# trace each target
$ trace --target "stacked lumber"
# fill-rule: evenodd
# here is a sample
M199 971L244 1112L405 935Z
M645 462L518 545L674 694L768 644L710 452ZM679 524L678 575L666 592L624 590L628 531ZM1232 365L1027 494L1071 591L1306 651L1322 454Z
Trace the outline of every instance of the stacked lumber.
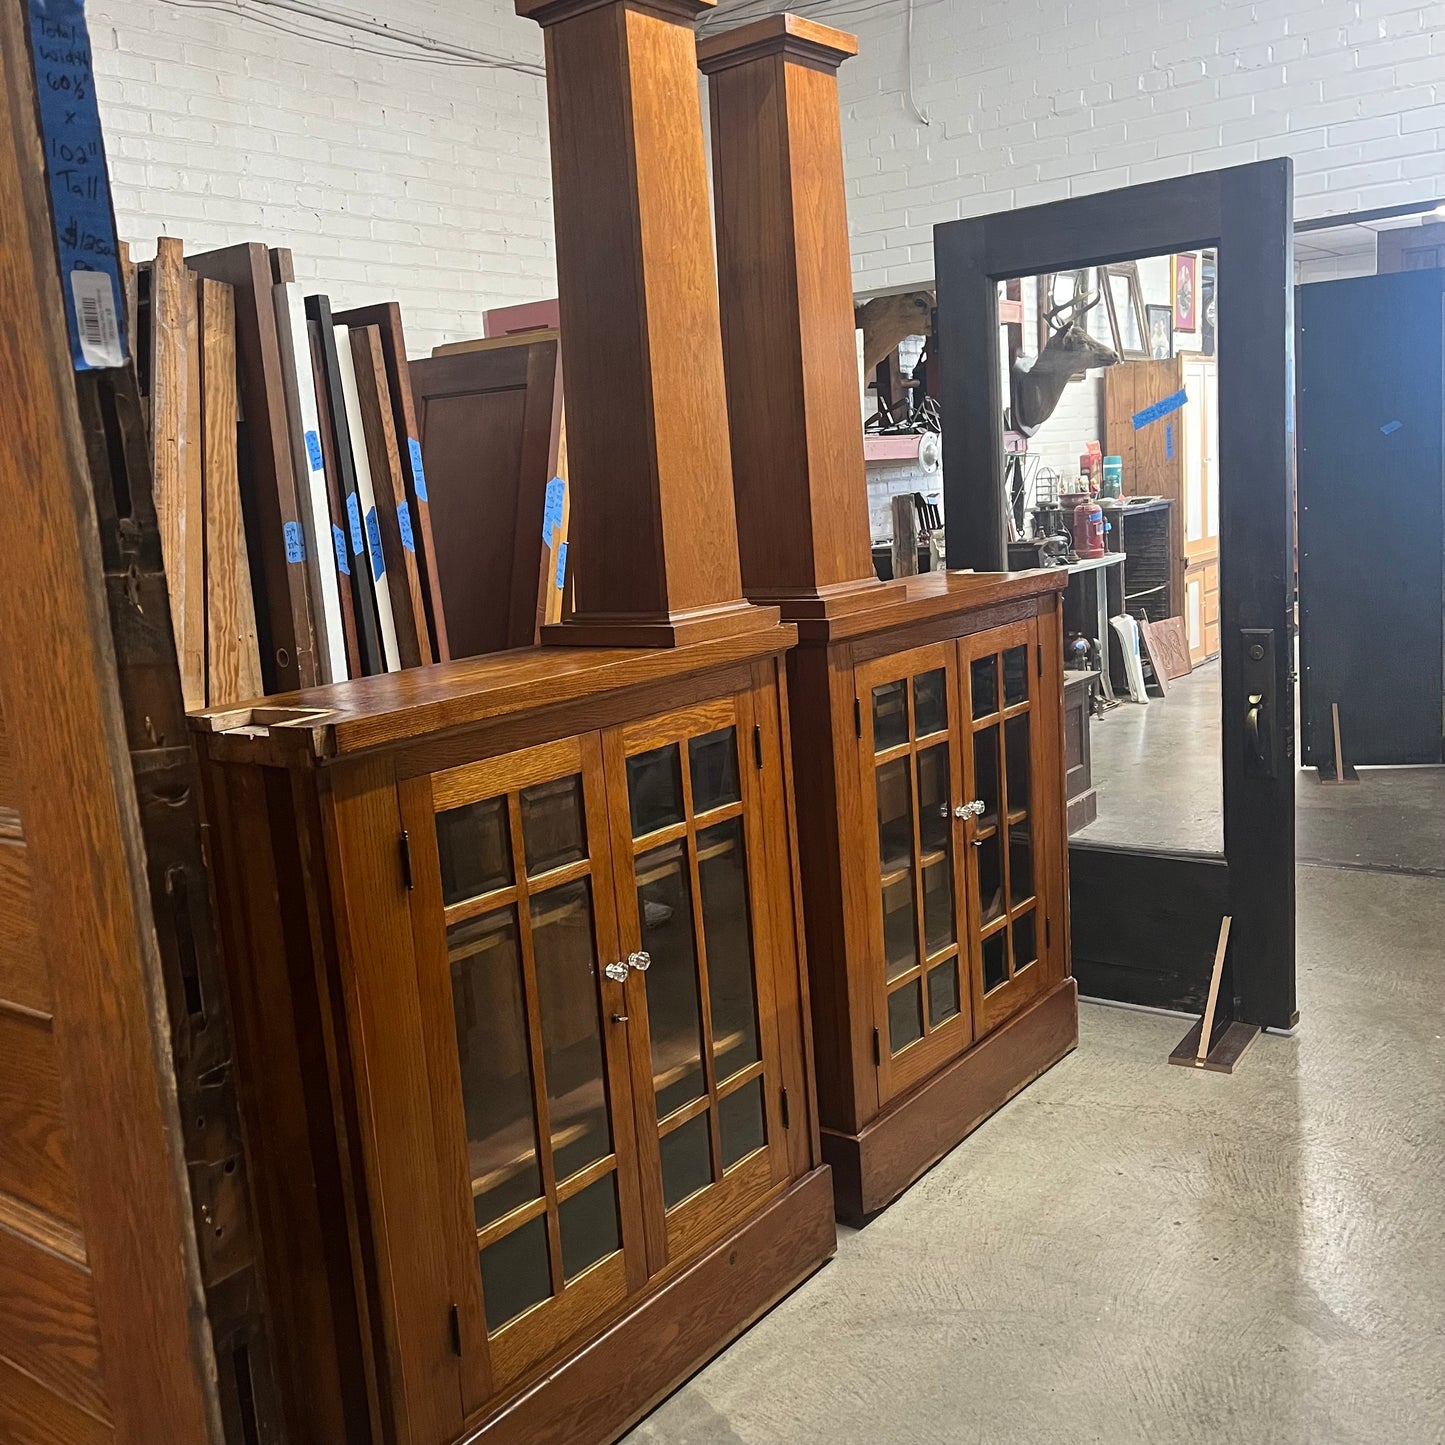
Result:
M162 237L153 262L122 266L141 391L148 411L156 507L186 708L226 706L265 694L430 664L450 657L418 426L415 420L399 307L390 303L334 314L326 295L302 296L289 251L251 243L187 255L180 239Z

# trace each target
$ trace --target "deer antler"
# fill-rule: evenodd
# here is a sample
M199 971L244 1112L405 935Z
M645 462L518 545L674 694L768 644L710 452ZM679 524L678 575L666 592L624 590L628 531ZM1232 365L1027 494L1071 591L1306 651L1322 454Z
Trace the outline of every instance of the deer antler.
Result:
M1096 291L1075 295L1051 308L1045 313L1045 324L1053 331L1063 330L1067 325L1078 321L1099 303L1102 297L1102 291ZM1065 313L1069 313L1066 322L1057 319Z

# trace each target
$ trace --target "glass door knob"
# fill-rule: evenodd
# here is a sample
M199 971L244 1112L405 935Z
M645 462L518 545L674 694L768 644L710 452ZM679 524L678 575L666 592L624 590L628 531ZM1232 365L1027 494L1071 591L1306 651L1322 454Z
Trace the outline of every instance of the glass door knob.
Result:
M621 983L625 982L629 971L627 962L621 961L617 961L606 964L604 972L609 979Z
M962 819L982 816L986 809L984 801L980 799L976 799L957 806L953 811L956 817Z
M650 968L652 960L649 953L645 951L637 951L630 954L627 960L627 965L639 972L645 972Z

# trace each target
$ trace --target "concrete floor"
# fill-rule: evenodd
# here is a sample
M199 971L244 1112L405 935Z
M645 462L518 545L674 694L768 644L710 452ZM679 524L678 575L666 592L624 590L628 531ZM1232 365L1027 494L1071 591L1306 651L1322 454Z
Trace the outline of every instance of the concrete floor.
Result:
M1346 866L1301 866L1298 885L1300 1025L1295 1037L1263 1036L1232 1078L1182 1070L1164 1062L1186 1027L1178 1018L1083 1005L1080 1047L963 1144L862 1232L844 1231L837 1258L627 1436L629 1445L869 1445L1239 1442L1264 1445L1411 1445L1445 1440L1445 876L1403 876L1386 856L1441 848L1443 775L1419 773L1307 800L1301 811L1301 838Z
M1118 706L1091 720L1092 777L1098 800L1097 820L1074 835L1081 840L1184 851L1223 853L1223 790L1220 742L1221 724L1219 661L1203 663L1190 674L1170 683L1168 694L1138 705L1123 695Z

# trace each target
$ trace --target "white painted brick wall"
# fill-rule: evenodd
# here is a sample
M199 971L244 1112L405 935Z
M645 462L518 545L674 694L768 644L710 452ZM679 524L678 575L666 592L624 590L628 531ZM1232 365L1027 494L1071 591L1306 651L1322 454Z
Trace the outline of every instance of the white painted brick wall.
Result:
M840 71L855 281L858 291L927 282L933 278L932 227L938 222L1259 159L1292 155L1296 165L1296 214L1303 218L1445 198L1445 0L914 0L915 98L933 123L921 125L904 103L904 0L837 0L808 8L810 17L859 33L860 54ZM724 6L738 20L776 5L744 2Z
M196 249L254 240L293 248L298 281L329 293L337 307L379 300L400 301L411 354L425 354L438 342L480 334L483 309L556 294L544 81L531 74L361 53L347 44L387 48L389 43L276 11L278 20L327 34L329 41L297 38L248 15L144 0L91 0L88 10L119 231L141 259L152 255L157 234L178 235ZM378 0L363 14L453 44L539 65L543 50L539 27L516 16L510 0L469 0L464 6L416 0Z

